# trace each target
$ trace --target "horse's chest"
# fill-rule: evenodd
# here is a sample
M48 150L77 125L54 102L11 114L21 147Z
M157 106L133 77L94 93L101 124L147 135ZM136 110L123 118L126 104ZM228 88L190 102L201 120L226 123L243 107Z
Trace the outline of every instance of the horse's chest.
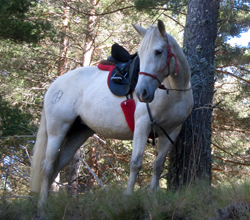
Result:
M156 109L154 119L157 123L165 129L170 131L174 129L184 122L185 118L186 119L190 112L192 107L191 106L189 103L184 101L185 102L180 102L173 104L170 106L166 106L160 109Z

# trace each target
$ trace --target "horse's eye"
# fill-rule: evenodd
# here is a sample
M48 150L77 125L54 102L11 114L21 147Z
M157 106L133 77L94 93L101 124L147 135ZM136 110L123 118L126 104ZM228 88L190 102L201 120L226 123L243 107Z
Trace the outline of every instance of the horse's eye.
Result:
M156 50L155 53L156 57L157 56L162 54L162 50Z

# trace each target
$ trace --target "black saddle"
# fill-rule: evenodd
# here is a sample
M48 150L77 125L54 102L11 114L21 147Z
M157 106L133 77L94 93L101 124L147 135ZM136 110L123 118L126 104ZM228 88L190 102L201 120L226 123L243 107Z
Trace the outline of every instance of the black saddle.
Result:
M113 94L119 96L124 96L132 93L137 83L139 70L139 57L137 53L133 55L130 55L126 49L125 49L121 46L117 44L114 44L111 49L111 56L107 60L116 63L115 67L109 76L108 83L110 89Z
M118 63L125 63L134 58L137 54L138 53L136 53L132 55L130 55L128 51L124 48L118 44L116 43L112 45L111 50L111 56L109 56L108 61L109 61L113 62L117 64Z

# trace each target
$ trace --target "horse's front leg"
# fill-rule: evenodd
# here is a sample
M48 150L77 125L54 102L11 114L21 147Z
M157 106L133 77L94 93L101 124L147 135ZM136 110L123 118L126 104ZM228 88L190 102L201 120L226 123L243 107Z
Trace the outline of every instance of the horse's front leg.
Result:
M143 155L146 144L150 130L149 126L144 124L145 123L139 124L141 123L136 123L133 139L133 147L131 159L130 164L130 173L126 191L126 194L130 194L133 192L136 179L139 172L141 168L142 164Z
M161 175L163 171L164 163L166 159L167 154L172 145L168 138L163 134L158 138L158 150L156 159L154 165L153 169L153 173L152 180L150 186L150 190L154 192L158 189L159 185L159 180ZM169 135L172 140L175 141L180 131L181 127L181 125L178 127L170 134Z

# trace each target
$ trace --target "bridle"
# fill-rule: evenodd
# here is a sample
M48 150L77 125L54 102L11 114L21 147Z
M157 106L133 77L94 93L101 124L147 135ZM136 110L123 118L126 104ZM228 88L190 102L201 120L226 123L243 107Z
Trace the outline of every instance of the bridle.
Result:
M177 75L178 69L178 65L176 55L172 53L171 48L171 44L170 46L168 38L167 34L166 34L167 48L167 57L166 64L158 73L153 75L149 73L145 72L141 72L137 73L140 75L144 75L152 77L152 78L157 80L158 81L160 85L159 88L165 89L164 88L162 84L161 86L161 82L158 78L158 77L163 71L167 66L168 68L168 75L166 76L167 78L170 74L170 69L169 64L172 57L176 58L175 59L175 75Z
M167 91L167 95L169 91L170 90L177 90L177 89L167 89L163 84L162 86L160 79L159 81L158 77L168 66L168 73L166 77L168 77L170 74L170 66L169 66L171 58L174 57L175 61L175 75L177 75L178 69L178 65L176 55L172 53L168 38L166 33L167 49L167 57L166 64L157 74L153 74L153 75L146 72L141 72L137 73L140 75L144 75L152 77L152 78L157 80L159 83L159 88ZM148 102L146 105L150 120L151 128L151 133L153 141L153 145L155 145L155 141L156 135L155 131L154 126L157 126L164 133L171 143L172 144L174 144L174 142L170 136L167 133L153 118L152 113L149 107L149 106ZM187 91L193 88L188 88L190 89L180 90L178 88L178 92L179 91Z

